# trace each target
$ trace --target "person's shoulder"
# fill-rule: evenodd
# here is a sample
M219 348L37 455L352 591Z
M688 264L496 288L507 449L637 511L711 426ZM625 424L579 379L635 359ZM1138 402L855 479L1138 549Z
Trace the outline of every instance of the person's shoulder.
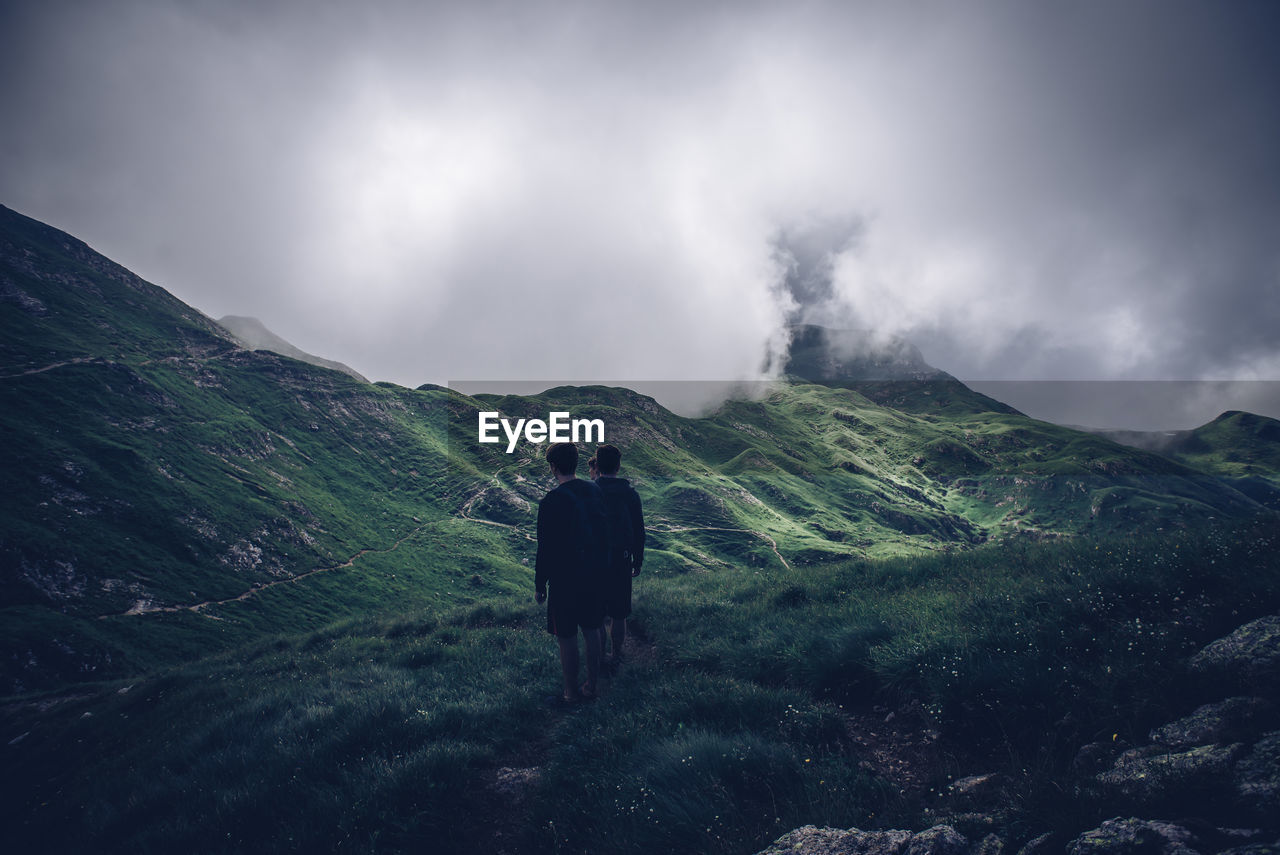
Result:
M620 493L638 497L638 494L634 487L628 479L619 477L613 477L610 488Z
M562 484L555 487L546 493L540 501L540 505L554 506L558 504L572 500L570 493L566 490L566 486Z
M598 498L603 496L603 491L600 485L595 481L588 479L580 479L569 482L571 484L577 484L582 485L577 488L578 495L589 496Z

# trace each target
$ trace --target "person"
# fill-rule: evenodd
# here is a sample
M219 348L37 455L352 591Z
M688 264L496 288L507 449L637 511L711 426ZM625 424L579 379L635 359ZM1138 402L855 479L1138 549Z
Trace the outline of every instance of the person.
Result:
M578 451L573 443L555 443L546 451L546 459L557 484L539 503L537 522L537 547L535 569L535 600L547 604L547 631L557 637L563 678L563 692L560 700L568 704L595 697L600 664L600 632L603 620L603 575L607 552L607 520L600 489L595 483L576 478ZM583 633L586 665L586 681L578 686L579 659L578 634L580 628Z
M626 635L626 620L632 610L632 579L640 574L644 555L645 532L641 499L628 480L619 476L621 453L614 445L600 445L591 461L590 470L603 495L610 528L610 551L604 585L604 613L607 629L601 628L602 651L607 634L611 643L611 652L602 665L606 671L614 671L621 661Z

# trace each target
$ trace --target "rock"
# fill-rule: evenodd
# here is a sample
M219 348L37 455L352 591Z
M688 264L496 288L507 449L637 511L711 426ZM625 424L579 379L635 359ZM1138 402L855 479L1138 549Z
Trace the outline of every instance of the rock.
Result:
M1067 855L1203 855L1197 847L1198 842L1192 832L1181 826L1161 821L1116 818L1105 822L1098 828L1084 833L1071 842L1067 848Z
M856 828L837 829L807 825L796 829L781 837L757 855L968 855L968 840L948 825L940 825L915 834L905 830L863 831Z
M1074 772L1081 775L1095 775L1106 770L1114 764L1118 754L1127 749L1127 744L1123 746L1111 740L1090 743L1080 748L1073 760L1071 766Z
M1217 703L1201 706L1190 715L1152 731L1149 736L1152 742L1175 748L1185 748L1246 740L1255 734L1258 722L1272 710L1272 705L1263 699L1255 697L1234 697Z
M1264 816L1280 816L1280 731L1274 731L1264 736L1238 765L1236 771L1236 789L1248 805Z
M909 831L864 832L855 828L845 830L807 825L796 829L781 837L757 855L854 855L898 855L911 835Z
M995 773L963 777L954 781L941 792L941 800L937 806L938 821L948 823L962 833L976 840L994 825L993 811L998 811L1007 806L1009 801L1003 787L1004 781L1001 776Z
M968 847L968 840L949 825L938 825L914 835L907 844L904 855L966 855Z
M1017 855L1043 855L1051 850L1052 842L1054 835L1052 832L1047 832L1029 840L1021 847Z
M1000 837L993 833L987 835L977 844L973 848L970 855L1002 855L1004 848L1004 842Z
M1217 855L1280 855L1280 839L1275 842L1268 844L1253 844L1220 851Z
M1233 763L1245 748L1239 742L1227 746L1207 745L1176 753L1159 746L1153 746L1127 751L1118 758L1112 769L1096 776L1096 780L1104 786L1139 803L1149 804L1179 791L1206 789L1220 786L1227 781Z
M1272 615L1255 620L1239 628L1228 636L1212 642L1190 659L1189 666L1192 672L1222 676L1253 682L1280 683L1280 615Z
M954 795L968 797L979 797L985 794L990 794L996 787L998 783L998 776L995 772L986 774L969 776L952 782L949 787L949 791Z

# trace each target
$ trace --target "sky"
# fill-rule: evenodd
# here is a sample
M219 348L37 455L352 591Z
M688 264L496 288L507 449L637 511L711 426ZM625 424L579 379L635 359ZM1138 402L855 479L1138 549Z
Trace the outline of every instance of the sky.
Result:
M930 363L974 385L989 381L1157 382L1206 381L1195 396L1178 391L1175 410L1128 395L1131 411L1089 409L1090 394L1070 396L1056 420L1102 427L1189 428L1236 404L1279 417L1280 337L1280 4L1266 0L1131 0L922 2L294 2L290 0L0 0L0 203L67 231L212 317L249 314L301 349L346 363L370 378L411 386L472 380L751 380L785 351L788 323L813 322L910 339Z

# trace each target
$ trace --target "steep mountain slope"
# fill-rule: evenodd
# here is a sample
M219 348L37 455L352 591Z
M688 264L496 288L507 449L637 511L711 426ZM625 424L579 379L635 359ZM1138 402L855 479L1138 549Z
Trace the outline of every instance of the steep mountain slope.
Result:
M220 327L161 288L144 281L67 234L0 206L0 351L0 377L37 373L65 362L92 359L136 361L177 357L200 358L229 350L234 346Z
M782 383L761 400L730 400L704 419L680 418L646 397L625 389L563 386L535 396L468 396L447 389L373 384L265 351L246 351L209 319L56 230L0 209L0 331L0 462L7 484L0 496L0 601L3 692L126 673L192 657L269 633L311 631L346 618L479 602L503 592L525 592L530 582L536 503L550 485L539 444L522 444L512 453L476 440L480 410L540 419L555 410L603 420L646 504L650 529L647 571L655 575L768 566L793 569L838 558L950 549L1013 535L1052 536L1184 525L1213 516L1249 516L1261 506L1220 480L1161 457L1027 418L949 379Z
M0 373L0 462L7 484L0 496L0 593L6 689L132 670L272 631L311 627L395 602L428 604L509 588L524 574L496 530L457 519L464 483L450 483L444 445L447 392L420 392L372 385L269 353L244 351L218 327L162 290L132 276L68 236L5 209L0 234L1 329L6 333ZM305 577L286 597L278 583Z

